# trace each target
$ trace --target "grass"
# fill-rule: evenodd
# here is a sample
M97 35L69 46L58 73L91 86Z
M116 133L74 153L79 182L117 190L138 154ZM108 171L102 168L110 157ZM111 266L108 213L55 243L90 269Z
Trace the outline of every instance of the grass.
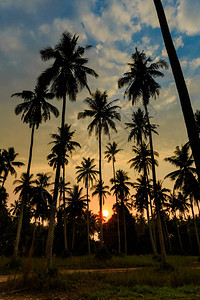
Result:
M1 286L1 290L9 290L11 285L13 289L28 288L28 295L33 294L37 292L37 297L32 299L46 299L48 292L58 298L58 293L60 296L65 295L66 299L88 299L92 300L105 299L137 299L141 298L146 299L200 299L200 265L196 257L188 256L168 256L168 262L174 266L174 271L159 271L159 262L152 260L152 256L140 256L114 257L110 260L105 262L96 261L94 257L82 256L84 257L71 257L64 259L54 258L54 267L48 274L44 266L45 260L37 258L31 259L22 259L22 263L21 267L24 275L21 279L10 280L5 287ZM87 269L110 268L126 268L129 267L143 267L133 271L126 271L122 273L117 272L97 273L99 272L66 274L62 270L71 269ZM0 258L0 268L5 270L5 264L9 265L9 260L5 258Z

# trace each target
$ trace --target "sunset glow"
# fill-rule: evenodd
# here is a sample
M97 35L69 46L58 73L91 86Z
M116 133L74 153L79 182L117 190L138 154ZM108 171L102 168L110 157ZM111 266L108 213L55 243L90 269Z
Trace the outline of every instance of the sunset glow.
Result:
M109 214L109 211L107 210L103 210L103 217L106 217L107 218Z

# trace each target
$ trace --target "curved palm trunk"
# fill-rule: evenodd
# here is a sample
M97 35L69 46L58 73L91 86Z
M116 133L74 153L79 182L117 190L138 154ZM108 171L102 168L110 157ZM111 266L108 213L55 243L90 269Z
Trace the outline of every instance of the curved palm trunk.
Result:
M148 112L147 107L148 106L144 104L145 111L147 119L149 132L149 139L151 155L152 163L152 173L153 185L155 201L156 208L157 218L158 229L160 246L161 252L161 256L162 262L167 262L166 253L164 241L163 233L161 221L160 210L160 204L157 197L157 192L156 179L156 175L154 158L153 149L152 134L151 129Z
M119 211L117 211L117 225L118 241L118 252L120 255L121 251L121 247L120 234L120 226L119 215ZM114 161L114 157L113 160L113 176L115 182L115 170ZM116 203L118 202L117 198L117 194L115 194L116 198Z
M64 227L64 248L66 252L68 250L67 237L67 227L66 216L65 201L65 164L63 164L63 202L64 206L63 221L64 225L63 223Z
M88 174L87 177L87 186L86 188L87 192L86 190L87 196L87 234L88 248L88 252L89 256L91 254L90 243L90 228L89 224L90 226L89 221L89 197L88 188L89 190L88 183Z
M199 235L198 231L195 217L194 213L193 202L192 195L190 195L190 200L191 208L193 219L195 231L196 239L197 241L198 253L200 256L200 244Z
M200 141L199 136L196 125L193 112L189 95L180 64L171 36L167 22L164 10L162 4L160 0L153 0L155 5L163 37L170 62L175 81L179 96L183 114L184 118L191 147L196 167L198 176L200 183L200 155L199 157L200 149Z
M66 101L66 96L63 96L62 118L61 123L61 145L58 157L58 162L56 170L55 181L54 186L53 201L51 209L49 226L47 239L46 246L46 255L48 263L48 267L51 267L52 265L53 244L54 238L55 220L57 204L58 190L59 180L60 176L60 172L62 161L63 144L62 139L63 132L65 121Z
M101 124L99 124L99 177L100 189L99 193L100 192L99 196L100 200L99 198L100 214L100 246L103 246L103 229L102 222L103 218L102 209L103 204L102 201L102 178L101 161Z
M22 199L22 204L21 206L19 218L17 227L17 231L15 241L13 256L14 259L16 259L18 255L19 249L19 245L21 233L22 225L23 221L24 207L27 200L27 196L26 192L28 185L28 181L25 190L25 194ZM29 179L30 174L30 170L32 158L33 145L34 139L35 125L34 123L32 128L31 135L31 140L29 152L29 157L27 169L27 180Z

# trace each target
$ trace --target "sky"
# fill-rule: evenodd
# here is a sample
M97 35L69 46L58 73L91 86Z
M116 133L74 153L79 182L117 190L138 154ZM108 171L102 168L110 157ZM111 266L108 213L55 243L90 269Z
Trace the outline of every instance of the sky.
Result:
M139 175L129 168L127 161L133 157L132 150L133 142L127 142L128 132L125 128L124 122L131 122L131 115L138 107L142 107L140 101L134 108L123 95L125 89L118 89L117 81L128 69L127 63L131 61L131 55L137 46L139 51L143 51L155 61L162 59L168 60L153 2L153 0L55 0L0 0L0 7L0 135L1 139L0 148L5 149L13 146L19 155L17 159L27 164L30 139L30 128L20 120L20 116L15 116L14 109L22 100L18 98L11 98L11 94L25 90L34 90L37 78L52 62L42 62L39 51L47 46L55 46L59 41L63 32L67 31L79 35L78 44L82 46L90 45L94 46L86 52L86 56L89 60L88 66L94 69L99 75L98 79L88 77L89 88L94 92L97 88L107 92L109 100L119 99L117 103L121 107L122 123L116 122L118 133L111 132L110 142L117 141L119 148L124 149L116 157L116 169L124 169L134 182ZM200 108L199 97L200 75L200 20L199 16L200 6L200 0L187 0L161 0L164 6L172 36L188 87L192 104L194 111ZM154 136L154 149L159 152L159 168L157 168L157 178L163 180L166 174L174 169L168 163L163 161L164 157L172 156L176 146L187 142L187 136L179 100L170 66L164 73L164 78L157 80L161 86L160 95L156 100L150 99L149 110L153 123L158 124L159 136ZM78 95L76 102L67 102L66 121L75 132L74 139L80 143L82 148L77 150L70 159L67 169L67 179L72 185L76 183L76 166L80 164L82 157L93 157L98 167L98 142L93 134L89 139L87 129L90 120L77 120L77 113L87 108L83 101L90 94L85 90ZM51 145L49 145L51 133L56 133L61 122L60 118L56 119L52 116L51 120L41 125L35 134L35 139L31 171L34 175L39 172L52 172L45 157L50 153ZM110 185L109 181L112 176L112 165L103 159L103 178L106 185ZM12 203L18 196L12 194L14 177L9 176L6 185ZM104 208L111 212L114 201L114 197L109 197L106 201ZM98 211L98 199L92 199L91 208L94 212ZM61 102L55 99L51 102L61 111ZM109 140L107 136L103 136L103 152ZM164 180L163 186L171 188L173 184L168 180ZM17 169L18 179L25 168Z

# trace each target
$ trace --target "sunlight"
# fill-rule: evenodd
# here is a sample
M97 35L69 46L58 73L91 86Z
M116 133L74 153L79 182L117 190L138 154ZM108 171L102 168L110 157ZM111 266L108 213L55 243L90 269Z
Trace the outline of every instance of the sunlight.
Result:
M103 210L103 217L106 217L107 218L109 214L108 210Z

